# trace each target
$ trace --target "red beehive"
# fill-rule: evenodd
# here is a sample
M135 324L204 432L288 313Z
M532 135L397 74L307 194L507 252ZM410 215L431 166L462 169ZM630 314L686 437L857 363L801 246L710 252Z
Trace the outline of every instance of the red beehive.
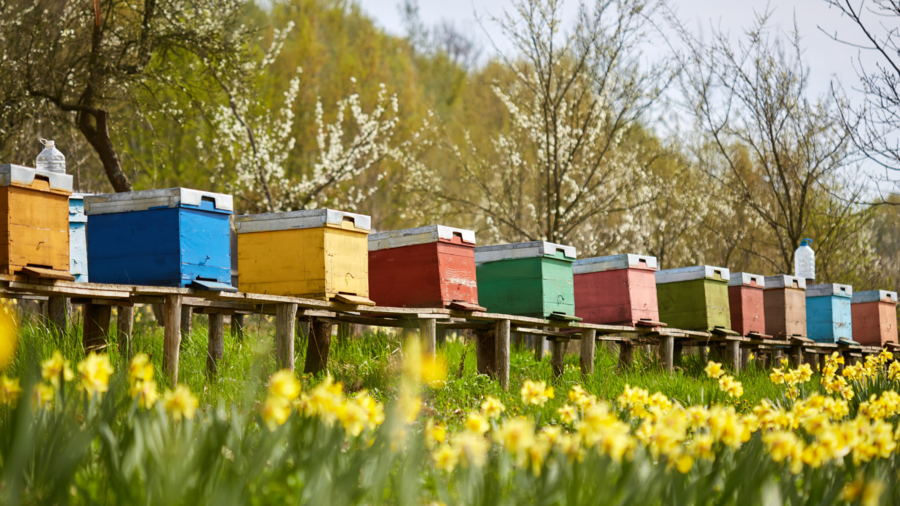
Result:
M732 330L743 336L756 335L764 335L766 330L765 319L764 288L765 284L763 276L746 273L732 273L728 285L729 303L731 315Z
M573 265L575 305L575 314L587 323L637 325L640 321L659 323L659 314L655 273L657 269L657 261L655 257L630 254L617 255L577 260Z
M436 225L374 234L369 236L369 276L370 298L379 305L397 307L445 307L455 303L477 306L478 298L474 255L475 241L474 231Z
M877 290L853 293L851 301L851 311L853 340L865 345L882 346L889 342L898 343L898 334L896 309L897 301L897 292Z

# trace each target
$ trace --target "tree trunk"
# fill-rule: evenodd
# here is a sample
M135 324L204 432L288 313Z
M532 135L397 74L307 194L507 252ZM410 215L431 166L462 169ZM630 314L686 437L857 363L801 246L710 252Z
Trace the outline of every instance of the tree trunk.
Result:
M107 177L113 188L117 192L128 192L133 190L132 184L122 169L120 161L110 137L108 125L108 112L104 110L94 110L92 114L81 110L78 114L78 128L94 149L102 163ZM92 91L90 86L81 99L82 104L87 106L91 103ZM95 120L92 124L91 117Z

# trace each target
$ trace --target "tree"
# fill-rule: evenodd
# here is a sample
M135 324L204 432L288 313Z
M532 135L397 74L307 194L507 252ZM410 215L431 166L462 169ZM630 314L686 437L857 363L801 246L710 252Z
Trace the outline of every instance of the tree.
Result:
M779 272L793 272L794 252L803 237L814 236L818 251L817 260L820 264L865 225L868 216L860 206L862 187L854 184L852 126L841 122L839 111L844 104L835 102L834 95L811 102L807 97L808 70L803 64L800 37L795 27L786 44L779 36L772 37L767 26L769 13L763 13L745 33L745 38L735 45L722 32L713 32L711 42L706 44L681 29L680 34L689 47L681 80L683 93L700 137L693 148L693 156L713 184L709 191L711 198L722 198L719 191L755 215L769 233L749 239L738 246L762 261L762 267Z
M240 72L246 30L240 22L245 3L240 0L100 0L74 3L50 0L0 0L0 73L6 77L0 83L0 146L20 142L20 126L31 118L54 122L71 122L89 143L101 162L107 178L115 191L130 191L133 185L124 170L112 134L115 120L110 109L122 103L165 111L167 103L138 100L138 94L152 97L166 89L189 95L203 92L209 84L207 68L216 68L219 73Z
M657 2L640 0L600 0L594 9L581 8L571 33L562 36L561 0L519 0L513 3L513 11L497 21L517 54L499 56L510 82L495 82L491 89L506 113L505 124L486 138L474 138L466 131L458 135L434 114L415 138L406 145L401 163L408 168L407 187L421 198L413 207L420 220L456 215L489 234L491 241L544 240L592 248L607 232L604 221L612 214L632 211L654 199L653 179L626 140L629 130L638 126L667 84L668 70L661 64L642 71L638 63L638 44L647 39L648 19L658 7Z

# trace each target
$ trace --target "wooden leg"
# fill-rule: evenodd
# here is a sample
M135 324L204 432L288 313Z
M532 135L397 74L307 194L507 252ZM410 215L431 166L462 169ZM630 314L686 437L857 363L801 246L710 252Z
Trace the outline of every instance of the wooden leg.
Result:
M165 327L165 304L151 304L151 308L158 326Z
M311 326L312 327L308 342L308 346L304 372L314 374L324 371L327 367L328 359L330 348L332 332L332 324L328 323L315 321Z
M164 339L163 362L164 371L167 373L173 386L177 384L178 378L178 371L179 355L181 336L181 311L183 296L179 294L171 294L165 296L165 300L163 321L165 322L164 329Z
M545 336L540 335L536 335L532 337L534 337L535 347L535 360L540 363L543 359L544 353L545 340Z
M673 351L674 356L673 357L675 367L680 368L683 366L683 351L684 347L680 341L675 341Z
M84 307L83 345L86 352L100 349L106 345L111 316L111 306L87 303Z
M69 314L69 301L66 297L50 296L48 303L48 318L51 328L56 334L59 341L63 341L67 337Z
M447 340L447 329L442 326L436 326L435 333L435 343L437 347L445 347Z
M749 363L749 357L753 350L749 349L741 349L740 352L741 353L740 358L740 370L743 371L747 370Z
M580 367L582 375L587 376L592 375L594 371L595 352L596 342L596 330L590 329L586 329L581 333L580 352Z
M302 335L302 339L308 339L310 334L310 323L308 317L303 317L299 323L298 333Z
M298 307L296 303L281 303L276 305L276 366L279 370L283 369L294 370L294 346L296 334L295 328L297 311Z
M705 343L701 343L698 347L698 355L699 353L701 363L705 366L709 361L709 350Z
M563 375L565 366L565 355L568 341L560 340L555 340L550 342L551 352L551 366L555 377L560 377Z
M423 354L434 355L436 348L436 320L432 318L425 318L419 320L420 333L421 337L421 349Z
M117 341L119 352L123 357L132 357L133 326L134 320L134 306L119 306L116 311L117 315Z
M725 362L727 366L731 368L731 371L738 372L740 367L740 354L741 350L739 341L727 341L725 348Z
M182 342L190 341L192 329L193 315L193 308L188 306L182 306L181 311L181 325L180 325L182 336Z
M217 375L218 369L218 363L224 358L224 314L208 314L208 337L207 378L213 378Z
M231 318L231 334L232 338L242 342L244 338L244 314L233 314Z
M675 340L673 336L669 335L662 335L660 339L659 349L662 360L663 367L666 372L670 374L674 373L674 346Z
M509 386L510 364L510 321L506 320L498 320L495 324L495 330L494 334L495 344L495 352L497 367L497 374L499 383L504 390L508 392Z
M477 370L479 374L486 374L492 378L496 378L496 353L495 336L493 330L475 330Z
M634 344L628 341L619 341L619 357L618 368L620 371L632 369L634 358Z

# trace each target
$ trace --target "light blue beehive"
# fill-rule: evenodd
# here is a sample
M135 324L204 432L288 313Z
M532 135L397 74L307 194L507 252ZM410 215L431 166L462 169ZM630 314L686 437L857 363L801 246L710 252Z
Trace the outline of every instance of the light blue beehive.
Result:
M836 343L840 340L852 342L852 318L851 307L852 289L851 285L835 284L807 285L806 295L807 329L809 338L817 342Z
M75 277L75 282L88 282L87 245L86 231L87 217L85 213L83 200L85 195L76 193L69 196L69 235L70 257L70 274Z

